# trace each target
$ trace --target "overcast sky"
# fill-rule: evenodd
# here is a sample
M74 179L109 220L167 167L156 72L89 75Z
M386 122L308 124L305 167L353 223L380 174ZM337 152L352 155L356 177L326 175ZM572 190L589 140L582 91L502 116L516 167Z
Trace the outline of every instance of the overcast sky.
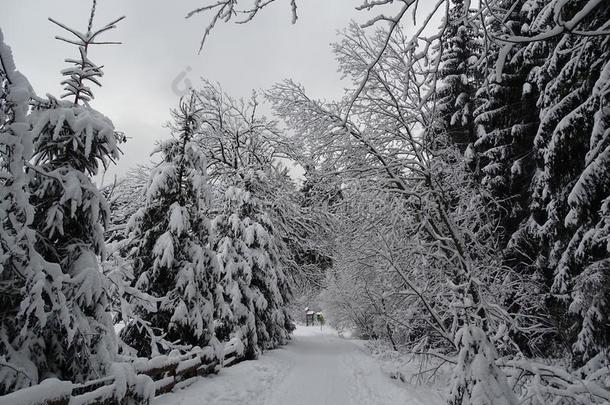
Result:
M353 18L361 23L372 16L355 10L355 0L303 0L298 3L299 22L292 26L289 1L279 1L267 8L249 24L218 24L207 41L202 53L197 55L200 39L209 20L207 15L198 15L186 20L187 12L203 4L210 4L209 0L99 0L94 25L100 26L119 16L126 16L117 29L106 35L103 39L123 41L122 45L95 46L89 53L90 60L104 67L103 88L94 90L95 97L92 106L111 118L117 129L125 132L130 138L118 167L109 173L123 173L130 167L148 160L155 141L168 136L168 132L163 126L179 97L171 87L186 88L188 81L196 84L200 77L219 82L230 95L247 98L252 89L266 89L279 80L290 78L305 85L309 93L318 98L334 98L342 94L346 83L341 82L330 46L335 39L337 30L345 28ZM60 95L60 70L66 67L64 57L77 57L77 49L53 38L65 33L46 19L51 17L84 32L88 21L90 0L1 0L0 23L7 44L12 47L18 69L26 75L39 95Z

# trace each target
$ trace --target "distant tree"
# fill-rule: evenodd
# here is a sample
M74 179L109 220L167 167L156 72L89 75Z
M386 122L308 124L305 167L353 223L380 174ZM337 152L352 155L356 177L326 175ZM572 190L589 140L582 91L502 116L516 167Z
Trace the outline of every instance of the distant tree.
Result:
M113 183L102 188L102 192L108 201L111 214L109 226L106 230L106 239L107 243L111 243L124 240L127 236L127 224L129 220L146 202L145 190L150 173L153 169L151 164L147 165L138 165L128 170L126 174L114 180Z
M305 174L305 179L300 190L288 187L274 199L274 212L281 217L279 230L285 245L284 251L288 253L287 274L292 280L293 287L301 294L307 295L319 291L323 286L326 272L332 265L331 252L334 241L333 222L333 214L342 197L341 191L333 180L309 166ZM279 184L292 186L292 182L284 181ZM294 158L299 158L293 154Z

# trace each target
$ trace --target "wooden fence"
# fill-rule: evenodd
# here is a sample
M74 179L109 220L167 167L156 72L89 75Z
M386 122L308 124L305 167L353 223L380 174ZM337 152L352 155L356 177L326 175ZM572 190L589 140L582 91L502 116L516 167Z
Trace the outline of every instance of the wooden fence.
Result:
M197 348L186 354L178 356L158 356L151 359L137 359L131 363L116 363L110 368L110 376L80 384L54 379L47 379L36 385L0 397L0 405L125 405L148 404L152 398L175 389L183 388L202 376L218 372L220 368L235 364L244 359L240 341L231 341L224 345L224 360L221 365L212 347Z

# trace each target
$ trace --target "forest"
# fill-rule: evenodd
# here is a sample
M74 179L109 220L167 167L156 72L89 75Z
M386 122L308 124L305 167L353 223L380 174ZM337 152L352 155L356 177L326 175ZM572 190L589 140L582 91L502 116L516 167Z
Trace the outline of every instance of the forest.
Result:
M444 400L451 405L610 404L610 3L606 0L360 0L344 4L370 16L368 22L346 26L332 45L337 67L350 86L342 97L331 100L314 98L301 83L286 79L245 99L231 96L218 83L205 79L194 83L167 117L169 139L157 142L154 156L100 187L96 178L123 157L121 147L132 136L115 127L110 117L95 109L94 91L102 84L103 67L94 62L99 46L121 46L103 36L129 20L97 21L95 0L83 32L52 19L60 41L73 45L60 79L64 94L40 96L14 63L13 55L27 50L13 48L0 37L0 403L55 403L45 379L81 385L111 376L117 380L109 403L149 403L155 395L155 379L138 373L137 362L162 360L203 350L221 366L227 341L244 361L289 343L301 310L310 302L319 302L330 326L378 344L419 364L427 381L447 369L450 377ZM219 40L215 26L236 23L257 24L259 14L283 3L293 24L314 24L298 16L302 0L202 0L201 8L185 11L187 18L207 21L200 38L187 39L204 55L208 41ZM14 396L29 389L43 387L35 396ZM293 176L292 166L303 168L303 178Z

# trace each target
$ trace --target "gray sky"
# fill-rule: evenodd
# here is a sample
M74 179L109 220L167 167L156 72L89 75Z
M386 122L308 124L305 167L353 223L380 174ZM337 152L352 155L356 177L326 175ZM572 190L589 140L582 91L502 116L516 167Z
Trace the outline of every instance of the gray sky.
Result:
M127 16L116 29L107 34L103 39L123 41L122 45L97 46L88 53L92 61L105 67L101 89L94 89L95 99L92 106L111 118L117 128L132 138L123 147L124 154L117 168L109 173L121 173L137 163L147 161L155 140L167 137L169 132L162 126L169 118L168 110L176 104L178 97L172 90L172 81L177 80L178 87L185 87L184 78L196 84L201 76L220 83L230 95L247 97L253 89L263 89L284 78L291 78L304 84L312 95L323 98L333 98L342 94L343 86L329 45L336 37L336 31L347 26L350 20L364 21L368 16L354 10L354 0L303 0L299 2L299 22L292 26L289 1L280 1L264 10L253 22L244 25L218 24L200 55L196 53L208 19L204 14L185 20L185 13L203 4L204 0L99 0L94 25L99 26L122 14ZM66 67L64 57L77 57L77 49L54 39L55 35L66 35L46 18L51 17L81 31L86 31L90 0L1 0L0 22L7 44L12 47L18 69L26 75L39 95L60 95L60 70Z

